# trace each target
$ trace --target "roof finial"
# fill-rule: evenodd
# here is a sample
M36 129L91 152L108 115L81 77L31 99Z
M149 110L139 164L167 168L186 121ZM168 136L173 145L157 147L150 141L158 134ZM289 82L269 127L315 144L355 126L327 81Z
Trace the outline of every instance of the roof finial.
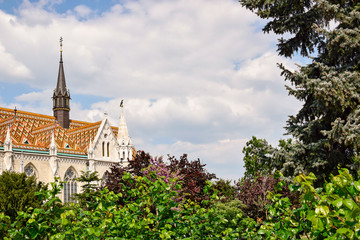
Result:
M63 39L64 38L60 37L60 52L62 52L62 45Z
M120 107L123 108L123 104L124 100L122 99L120 103Z
M63 39L64 38L60 37L60 60L62 63L62 50L63 52L62 48L63 44L62 45Z

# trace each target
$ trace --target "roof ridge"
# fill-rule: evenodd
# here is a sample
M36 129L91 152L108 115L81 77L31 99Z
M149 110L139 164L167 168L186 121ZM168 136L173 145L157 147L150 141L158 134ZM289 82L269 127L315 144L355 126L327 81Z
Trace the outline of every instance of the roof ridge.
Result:
M19 116L19 114L23 114L32 116L37 117L35 116L40 116L46 118L53 119L54 121L55 117L48 115L36 113L20 110L16 110L17 112L17 116ZM0 112L1 110L13 113L14 111L14 109L11 109L0 107Z
M84 126L82 126L68 130L69 135L70 134L76 131L82 130L88 128L98 125L100 125L102 121L97 121L99 122L91 123L90 123Z

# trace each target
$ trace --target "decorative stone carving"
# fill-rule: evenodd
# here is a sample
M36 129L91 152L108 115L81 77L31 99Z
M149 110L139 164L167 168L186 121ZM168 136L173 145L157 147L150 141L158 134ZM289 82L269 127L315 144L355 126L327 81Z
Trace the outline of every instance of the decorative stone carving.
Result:
M10 133L10 129L8 126L7 130L6 139L5 137L4 146L4 150L5 152L12 151L12 142Z
M90 159L89 162L89 171L91 172L95 172L96 170L96 163L94 159Z
M50 158L49 163L50 163L50 167L54 176L55 177L59 177L58 171L59 167L59 161L57 157L57 147L55 141L54 135L53 133L49 149Z
M49 153L51 156L56 155L57 155L57 148L54 137L54 135L53 133L49 149Z
M57 157L55 156L51 156L49 161L50 165L50 167L54 176L55 177L59 177L58 171L59 167L59 161Z
M14 165L13 152L8 151L8 152L5 153L4 161L5 165L5 169L6 171L10 171L14 170Z
M88 159L95 159L93 146L91 145L93 145L91 139L90 141L88 151Z

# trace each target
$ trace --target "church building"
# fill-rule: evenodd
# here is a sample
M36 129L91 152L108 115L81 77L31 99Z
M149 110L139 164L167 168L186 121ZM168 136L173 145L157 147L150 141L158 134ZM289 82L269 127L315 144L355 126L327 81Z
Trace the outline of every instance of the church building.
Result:
M104 178L107 170L115 163L127 164L131 160L135 150L128 132L122 104L118 127L111 126L106 113L102 121L94 123L70 119L70 93L66 86L62 53L62 37L60 43L60 58L57 84L52 97L53 103L53 116L23 111L15 109L0 108L0 175L4 171L24 172L29 176L35 176L37 180L46 183L53 182L55 177L65 182L61 198L65 202L71 201L71 195L80 191L80 187L75 180L81 175L81 171L97 171L100 178Z

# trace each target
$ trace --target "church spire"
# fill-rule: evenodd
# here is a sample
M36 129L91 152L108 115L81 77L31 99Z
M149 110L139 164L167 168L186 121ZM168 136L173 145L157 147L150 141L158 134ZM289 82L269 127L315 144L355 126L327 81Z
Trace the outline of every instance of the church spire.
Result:
M56 93L62 93L60 94L65 95L67 91L66 86L65 76L64 71L63 65L62 50L62 45L63 39L61 36L60 41L60 58L59 67L58 76L57 85L56 90L55 88Z
M121 109L120 120L118 131L118 136L117 134L118 141L120 145L125 145L129 144L130 137L129 135L127 126L123 109L123 102L122 100L120 105Z
M119 154L119 158L120 162L124 161L132 160L133 148L132 142L128 132L128 130L127 126L123 109L123 99L120 104L121 109L120 120L117 139L119 146L118 152Z
M69 116L70 106L70 93L68 89L66 88L66 84L64 71L63 62L62 51L63 53L62 46L63 39L61 36L60 41L60 55L59 70L58 74L57 85L54 91L53 98L53 107L54 115L56 119L62 127L68 129L70 124Z

